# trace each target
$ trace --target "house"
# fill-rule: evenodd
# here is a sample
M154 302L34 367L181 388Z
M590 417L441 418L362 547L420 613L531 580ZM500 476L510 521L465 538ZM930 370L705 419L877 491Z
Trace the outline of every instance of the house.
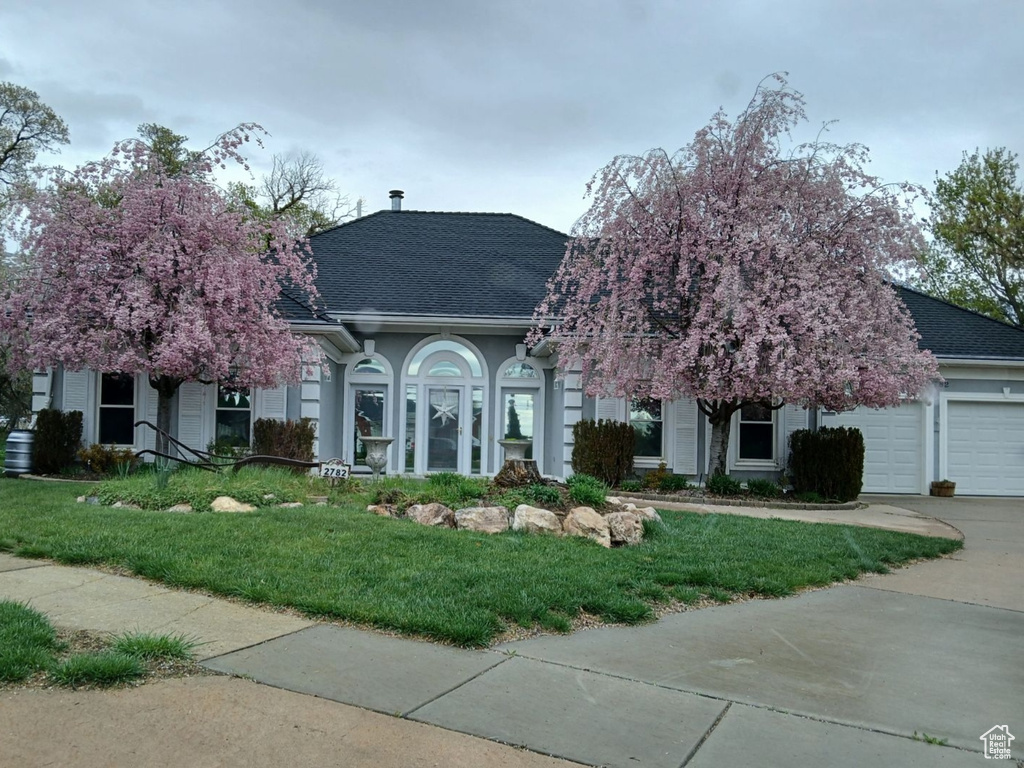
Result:
M572 425L584 418L628 420L637 430L637 468L653 468L663 461L674 473L696 477L706 468L710 428L692 400L669 402L587 397L576 371L557 378L557 345L546 341L529 350L523 342L534 310L565 251L566 235L513 214L448 213L402 210L402 192L392 191L392 207L317 234L311 240L324 307L316 309L286 291L278 307L296 330L316 336L327 357L329 374L314 373L297 386L241 394L212 385L186 384L178 392L172 418L179 439L197 448L219 439L247 443L255 418L311 418L318 424L317 457L342 457L364 471L362 436L392 436L388 472L422 474L444 470L483 476L495 473L504 460L497 440L515 431L532 440L531 454L545 475L563 477L571 473ZM958 494L1024 495L1024 332L905 288L896 288L918 325L923 344L937 355L945 382L920 400L889 410L860 409L839 414L788 405L776 412L751 406L736 414L729 451L729 470L740 479L777 475L786 463L788 436L795 430L817 425L855 425L865 433L866 447L865 492L926 493L932 479L956 480ZM57 371L36 377L36 409L51 401L57 407L84 411L85 440L152 448L152 432L131 426L136 417L155 421L156 397L145 380L126 381L105 373Z

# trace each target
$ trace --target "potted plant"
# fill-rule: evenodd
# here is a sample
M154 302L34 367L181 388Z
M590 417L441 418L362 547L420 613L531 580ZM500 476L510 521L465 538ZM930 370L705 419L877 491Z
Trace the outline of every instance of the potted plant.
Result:
M930 495L938 497L953 497L955 493L956 482L944 479L939 481L932 481L930 488Z

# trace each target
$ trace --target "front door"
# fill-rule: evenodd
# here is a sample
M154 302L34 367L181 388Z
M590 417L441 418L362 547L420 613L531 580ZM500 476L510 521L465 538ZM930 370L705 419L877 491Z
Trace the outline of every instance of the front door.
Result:
M462 472L463 438L462 389L458 387L432 387L427 387L427 417L426 422L427 442L427 472Z

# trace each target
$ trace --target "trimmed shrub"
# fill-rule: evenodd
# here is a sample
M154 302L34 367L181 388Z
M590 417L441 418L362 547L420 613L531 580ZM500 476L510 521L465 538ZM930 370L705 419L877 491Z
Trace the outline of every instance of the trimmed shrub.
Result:
M129 448L119 449L113 445L107 446L99 444L93 444L89 448L79 450L77 455L79 460L90 470L98 474L105 474L126 473L136 464L138 460L133 451Z
M859 429L842 427L832 428L824 427L816 431L800 430L793 433L790 440L789 472L795 494L815 493L826 499L843 502L856 500L862 489L865 450L863 437Z
M709 478L706 485L707 491L713 494L723 496L730 496L739 495L743 489L740 482L725 474L717 474Z
M75 460L82 439L82 420L83 416L81 411L62 412L58 409L43 409L37 414L33 452L33 466L35 471L45 474L57 474L71 466Z
M574 472L595 477L610 487L618 486L633 471L634 429L629 423L603 420L583 420L573 426L574 445L571 464Z
M767 479L752 479L747 482L747 489L751 495L758 498L769 499L778 498L782 496L783 492L782 488L776 483Z
M257 455L266 455L305 461L313 461L313 447L315 436L315 426L310 418L305 418L295 421L282 421L264 418L255 421L253 427L253 452Z
M660 480L659 490L667 492L675 492L690 489L690 482L682 475L667 474Z

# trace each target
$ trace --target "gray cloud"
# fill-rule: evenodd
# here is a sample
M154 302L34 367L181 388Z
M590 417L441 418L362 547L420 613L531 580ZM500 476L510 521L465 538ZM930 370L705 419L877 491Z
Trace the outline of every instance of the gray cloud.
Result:
M386 190L405 187L408 207L448 210L510 210L565 230L585 207L580 198L588 177L616 154L683 146L720 105L733 115L742 109L762 76L787 69L791 84L807 96L811 133L825 120L837 119L831 138L871 146L875 172L887 179L931 183L935 172L953 168L966 148L1004 145L1021 152L1024 49L1019 43L1024 6L1012 0L919 3L915 0L828 3L806 0L785 3L612 0L481 2L477 0L354 2L325 0L177 3L50 0L0 10L0 74L34 88L69 120L75 145L64 155L96 156L143 121L166 124L202 144L241 120L257 120L274 134L267 147L275 153L301 148L319 153L344 189L369 197L369 210L387 206ZM269 153L253 160L258 169L269 161Z

